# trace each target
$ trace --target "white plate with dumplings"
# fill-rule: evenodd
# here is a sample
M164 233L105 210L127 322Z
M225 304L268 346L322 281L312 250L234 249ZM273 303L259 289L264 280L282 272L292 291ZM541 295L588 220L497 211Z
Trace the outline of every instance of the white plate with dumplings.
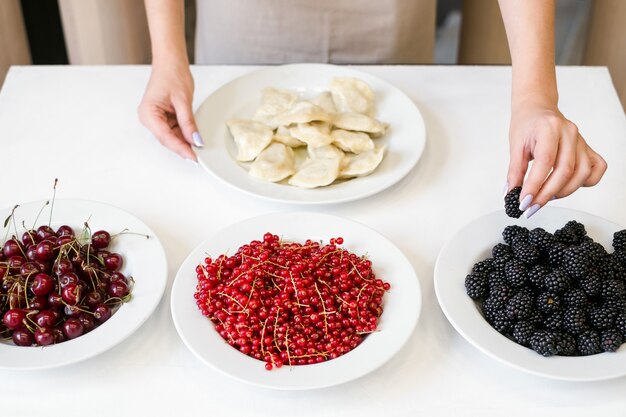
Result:
M206 146L196 150L200 164L208 171L226 184L246 193L272 201L296 204L330 204L350 201L370 196L388 188L408 174L422 156L426 138L425 126L421 113L411 99L394 86L374 76L346 67L322 64L293 64L262 69L240 77L226 84L208 96L196 112L196 121ZM374 98L366 102L357 97L350 97L350 88L354 88L358 96L359 85L348 85L344 103L340 96L330 94L330 84L338 79L357 79L369 86ZM292 91L297 97L285 100L283 96L268 104L264 91ZM351 146L359 147L363 135L354 131L365 131L374 145L358 154L349 151ZM309 173L328 177L330 185L307 188L311 185ZM320 142L320 129L331 123L333 132L325 131L321 136L334 138L332 146ZM283 165L273 162L293 157L294 165L286 171ZM307 146L293 147L294 136L306 141ZM238 129L243 132L236 144L232 133ZM340 157L335 155L338 144L344 147ZM361 176L370 166L376 167L371 173ZM314 113L321 108L331 117ZM310 123L297 123L312 118L317 121ZM333 180L339 173L348 177ZM241 141L248 141L249 146L242 148ZM265 164L259 164L255 159L265 159ZM250 174L266 178L261 180ZM266 141L271 134L271 143ZM265 138L258 143L259 136Z

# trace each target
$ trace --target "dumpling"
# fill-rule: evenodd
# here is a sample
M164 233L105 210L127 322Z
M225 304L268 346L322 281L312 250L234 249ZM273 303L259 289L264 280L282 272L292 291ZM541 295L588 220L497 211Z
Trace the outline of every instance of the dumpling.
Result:
M332 144L332 138L330 134L331 125L327 122L315 121L308 123L300 123L289 129L291 136L305 143L310 147L315 148Z
M361 80L355 78L345 77L339 77L333 79L330 85L330 89L337 111L342 112L351 112L364 114L373 118L374 112L374 94L368 85Z
M308 155L312 158L318 158L337 159L342 160L345 154L341 150L336 147L332 145L326 145L318 148L307 147Z
M239 161L250 161L254 159L268 146L272 139L273 131L270 127L258 121L235 119L231 119L226 123L233 137L238 149L236 159Z
M356 113L340 113L335 116L334 120L334 124L337 128L347 130L370 133L376 135L382 135L385 131L385 125L381 122L364 114Z
M340 160L336 158L312 158L306 160L299 169L288 181L288 184L303 188L314 188L331 184L337 177L339 173Z
M342 150L348 152L356 153L357 154L374 149L374 143L367 133L359 132L353 132L340 129L336 129L331 132L331 136L333 140L333 144Z
M282 143L290 147L294 148L306 145L307 144L291 136L290 132L288 128L284 126L280 126L274 134L273 141L277 142Z
M295 172L295 163L293 150L289 147L281 143L272 142L265 150L264 149L250 166L249 174L253 177L268 181L277 182L291 175Z
M321 108L326 112L331 114L337 112L337 110L332 96L330 92L326 91L321 93L310 101Z
M291 91L269 87L262 90L262 103L254 115L253 120L262 122L273 128L278 126L275 121L276 116L283 113L292 107L298 99L298 95Z
M286 126L291 124L306 123L314 121L324 121L328 122L332 119L331 115L326 112L320 107L307 101L301 101L296 103L286 111L276 116L275 121L277 125Z
M367 175L374 171L382 161L384 155L385 147L383 146L380 148L354 155L346 155L342 161L339 177L342 178L347 178Z

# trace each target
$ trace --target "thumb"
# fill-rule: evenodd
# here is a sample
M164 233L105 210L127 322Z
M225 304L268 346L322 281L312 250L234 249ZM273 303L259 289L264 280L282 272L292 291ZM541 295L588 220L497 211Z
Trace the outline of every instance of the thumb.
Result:
M195 120L191 106L191 100L181 99L179 100L173 100L173 104L175 111L177 120L183 136L188 143L197 147L201 147L205 145L199 133Z

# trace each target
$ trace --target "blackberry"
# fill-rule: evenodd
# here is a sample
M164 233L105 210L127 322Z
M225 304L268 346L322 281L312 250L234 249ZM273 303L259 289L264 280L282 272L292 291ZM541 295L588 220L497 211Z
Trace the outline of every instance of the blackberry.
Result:
M597 330L606 330L612 328L614 325L616 316L617 316L616 312L611 309L605 307L593 308L589 314L589 322L591 326Z
M563 316L563 329L572 334L577 335L582 333L588 329L586 320L586 316L584 310L579 308L568 308L565 312Z
M512 251L511 253L503 254L497 258L493 258L494 260L493 265L495 269L496 270L500 271L504 271L505 266L512 258L513 260L513 256Z
M504 242L510 246L516 241L527 241L528 236L529 232L527 228L516 225L509 225L503 230L502 235Z
M600 341L601 347L604 352L614 352L618 350L621 345L623 341L623 336L618 330L613 328L600 332Z
M536 303L537 309L541 312L545 314L551 314L561 309L561 301L558 295L547 292L543 292L538 295L536 299Z
M610 299L614 300L619 299L623 299L626 294L626 289L623 281L614 279L609 279L601 282L601 296L605 299Z
M517 288L524 286L527 276L527 268L519 261L515 259L511 259L505 266L505 277L507 281L512 287Z
M596 273L592 271L585 276L579 279L578 282L579 287L584 291L586 295L591 297L595 296L599 294L602 288L602 282Z
M513 325L511 334L514 341L521 345L528 346L530 342L531 337L535 331L535 326L531 323L527 321L519 321Z
M548 331L536 331L530 338L530 345L533 350L538 353L545 357L552 356L558 353L557 344L557 338L554 332Z
M547 275L550 271L546 266L539 264L532 267L528 272L527 277L528 281L532 284L537 288L542 288L544 285L544 280Z
M548 261L550 266L555 267L560 267L563 262L563 256L567 246L561 242L557 242L548 249Z
M588 299L584 291L578 288L572 288L563 294L563 301L567 307L573 307L582 308L586 307L588 303Z
M513 320L523 320L527 318L532 314L533 308L533 298L531 293L527 291L522 290L513 296L507 303L505 310L507 317Z
M543 324L544 319L542 315L539 311L535 309L532 313L530 317L527 319L525 321L531 324L536 327L541 327Z
M530 231L528 235L528 239L529 243L533 245L543 252L547 252L548 250L556 241L555 237L553 235L542 228L535 228Z
M587 254L592 266L597 266L608 254L602 245L598 243L593 241L581 243L579 247L582 251Z
M488 288L487 283L487 278L484 273L471 273L466 276L465 283L466 292L469 297L475 300L481 300L486 297Z
M595 271L601 280L614 279L621 279L621 273L622 267L619 263L614 257L609 255L604 257L601 261L594 264Z
M618 314L617 315L615 319L615 326L617 330L621 333L623 337L626 337L626 312L624 311L623 311Z
M535 264L539 260L540 254L539 250L534 246L531 245L526 242L518 241L513 243L512 249L515 257L526 265L531 266Z
M492 250L492 254L493 258L500 258L507 255L512 255L512 251L510 246L506 244L502 243L498 243L498 244L494 246Z
M577 340L577 344L579 352L583 355L591 355L599 353L603 350L600 341L600 337L597 331L592 330L588 330L578 335Z
M499 270L494 270L488 274L488 284L489 288L499 285L506 285L506 281L504 272Z
M617 251L626 250L626 229L622 230L614 233L613 238L613 242L612 244L615 251Z
M501 310L506 304L512 296L512 291L508 285L501 285L490 288L489 295L485 300L484 305L485 309Z
M486 259L476 263L472 268L472 273L480 273L487 274L493 270L493 262L492 258L488 258Z
M547 275L544 279L544 287L550 292L559 294L565 292L570 288L571 284L571 280L567 274L563 270L559 269L555 269Z
M557 311L553 313L544 317L543 326L546 330L551 330L555 331L557 330L561 330L563 325L563 315L561 311Z
M619 312L626 311L626 299L622 298L608 298L610 299L605 299L603 303L603 306L611 309L617 312Z
M590 270L592 262L588 253L582 245L580 246L575 246L567 248L564 252L562 263L565 270L568 274L575 278L581 278Z
M556 240L563 243L567 245L576 245L584 241L585 241L586 233L585 227L581 223L574 221L569 221L564 227L555 231L554 236Z
M559 332L557 335L557 341L556 346L558 355L567 356L572 356L576 355L576 350L577 346L576 343L576 339L571 335L567 333L563 332Z
M512 325L511 321L506 315L503 311L499 310L485 316L494 329L500 333L504 334L504 333L508 332Z
M504 198L505 206L505 211L508 216L514 218L518 218L524 213L519 209L520 201L520 194L523 187L515 187L507 193Z
M626 249L619 249L621 250L616 250L612 255L612 259L613 259L619 263L622 267L622 268L626 268Z

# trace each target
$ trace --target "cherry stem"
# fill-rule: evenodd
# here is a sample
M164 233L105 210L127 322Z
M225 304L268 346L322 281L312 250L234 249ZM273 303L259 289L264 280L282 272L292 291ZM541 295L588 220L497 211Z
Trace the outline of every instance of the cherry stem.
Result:
M49 221L48 226L50 227L52 221L53 209L56 196L56 188L58 183L58 179L56 178L55 177L53 188L53 194L52 203L50 211Z

